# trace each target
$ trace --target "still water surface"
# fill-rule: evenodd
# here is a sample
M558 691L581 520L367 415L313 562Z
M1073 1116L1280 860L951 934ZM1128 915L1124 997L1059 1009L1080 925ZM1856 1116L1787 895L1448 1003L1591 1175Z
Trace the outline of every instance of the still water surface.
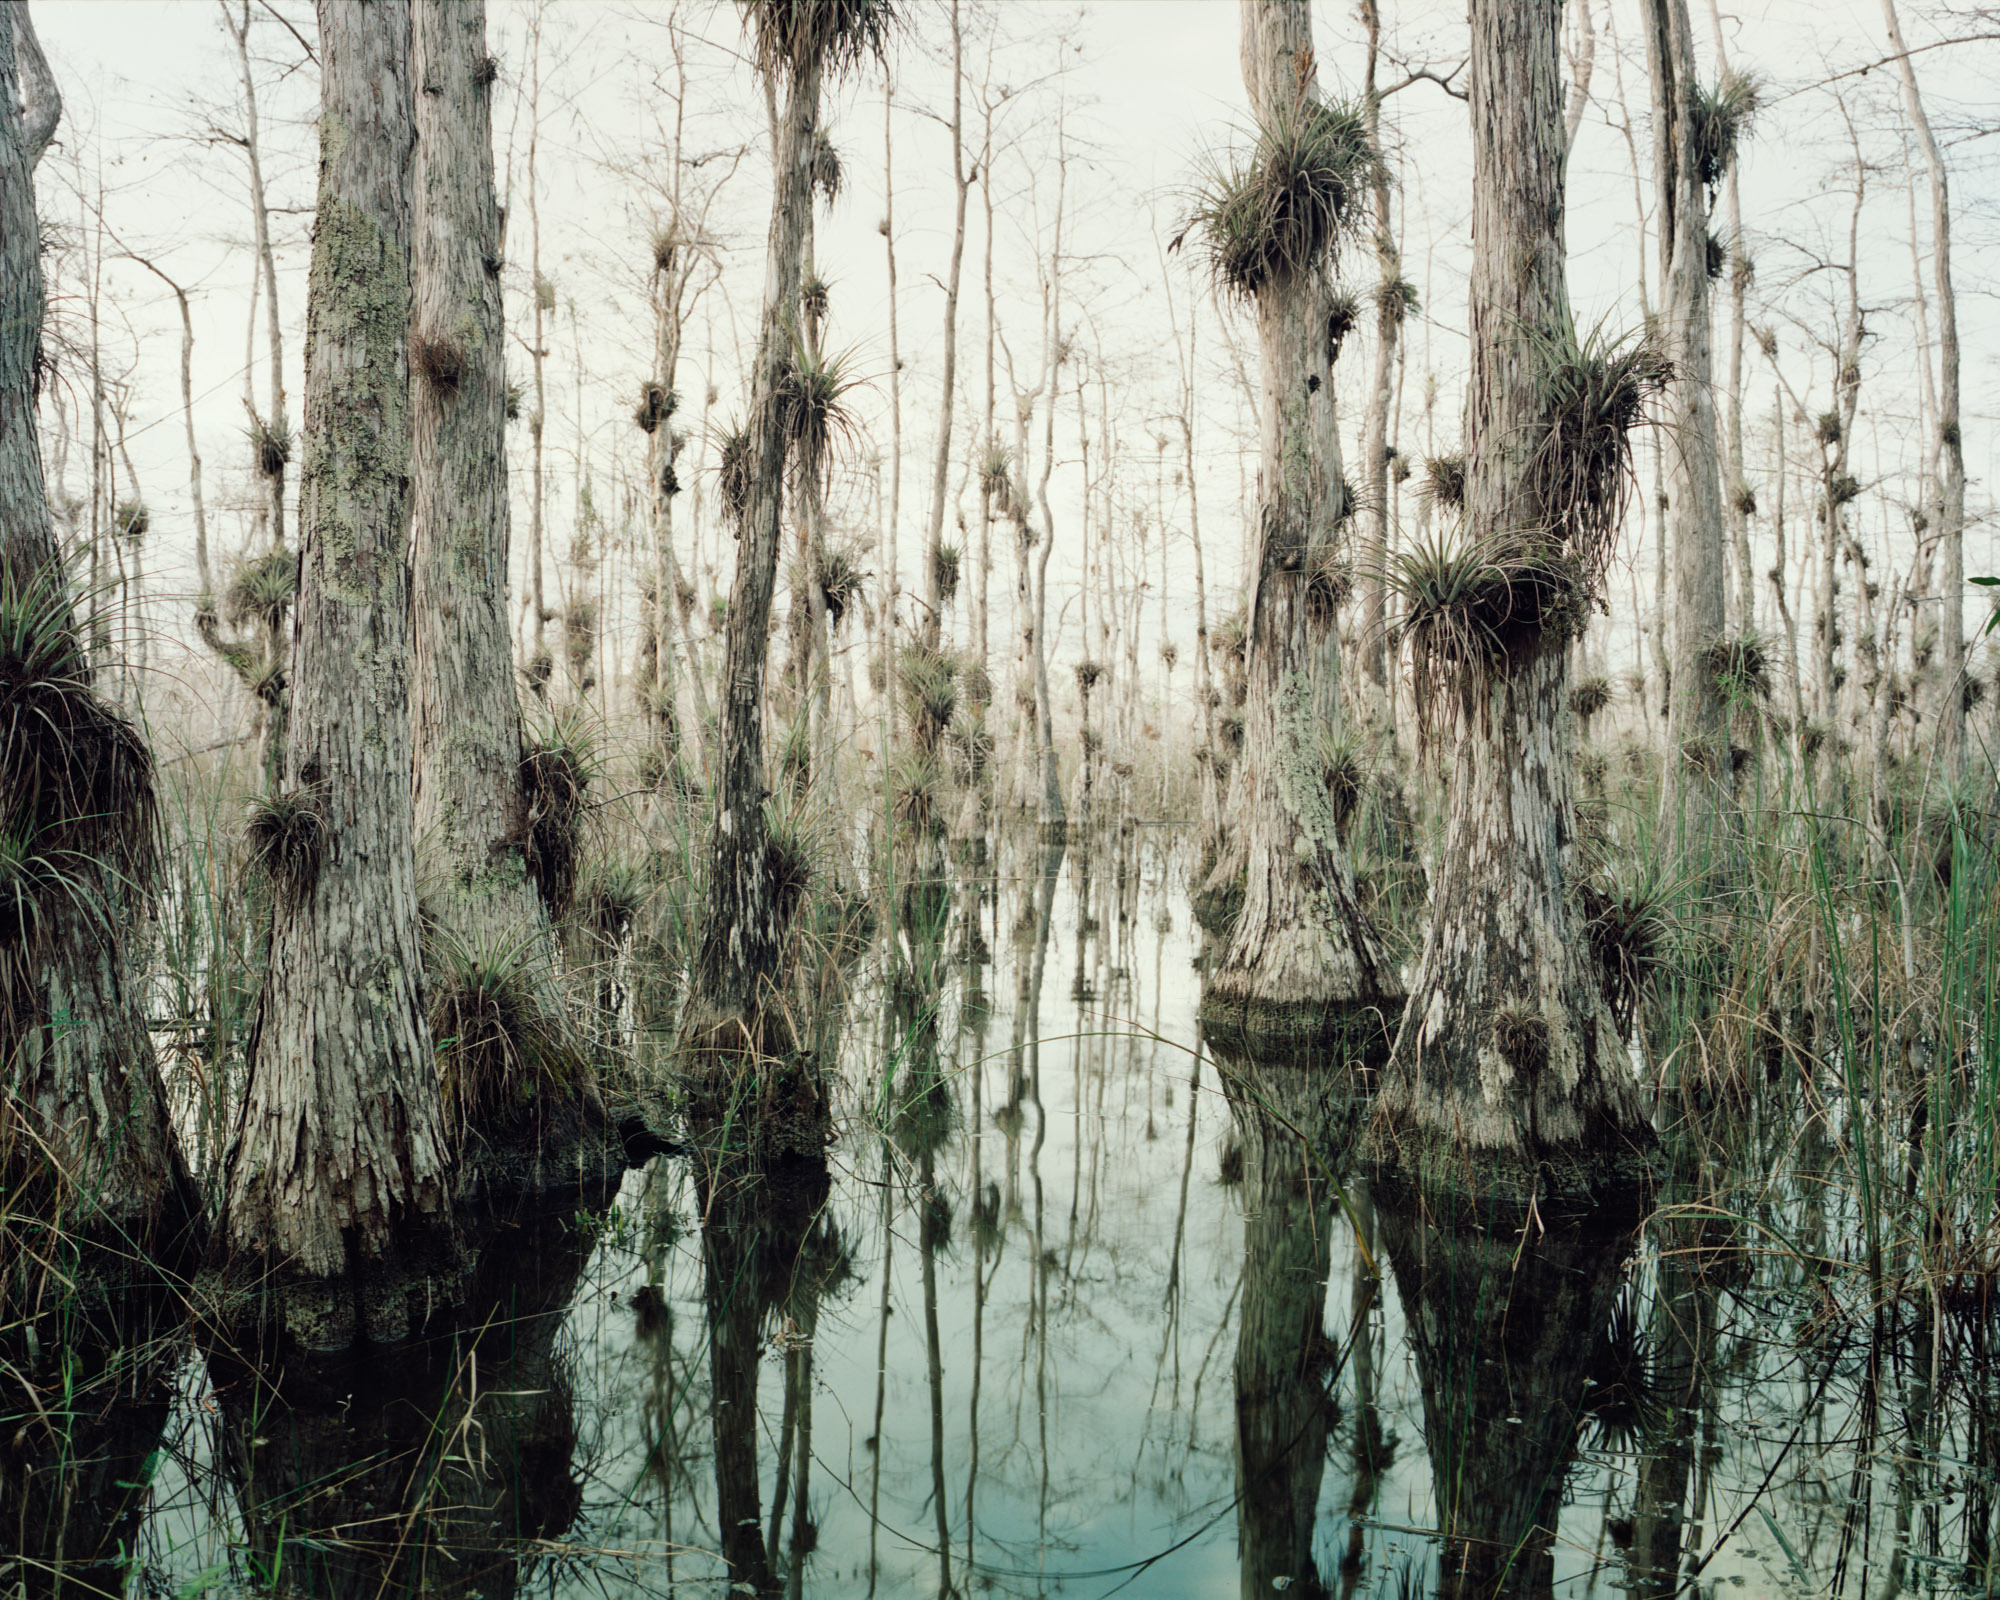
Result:
M132 1593L1012 1595L1985 1594L1992 1501L1983 1318L1861 1307L1843 1276L1800 1263L1845 1254L1842 1192L1792 1118L1735 1109L1744 1170L1720 1191L1749 1222L1686 1214L1620 1232L1448 1235L1374 1201L1343 1159L1367 1106L1334 1074L1217 1061L1196 1039L1200 936L1187 919L1186 842L1146 832L1062 857L1001 841L992 885L964 891L936 948L878 948L852 972L842 1015L845 1114L826 1169L759 1183L670 1156L628 1176L610 1213L519 1227L488 1248L461 1331L408 1351L258 1373L182 1352L157 1415L129 1406L124 1430L77 1428L81 1495L110 1482L151 1484L115 1532L136 1558Z

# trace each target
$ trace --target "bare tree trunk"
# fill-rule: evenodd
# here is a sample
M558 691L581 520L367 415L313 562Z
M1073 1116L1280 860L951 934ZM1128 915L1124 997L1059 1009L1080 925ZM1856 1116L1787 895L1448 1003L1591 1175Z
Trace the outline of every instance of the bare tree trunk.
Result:
M0 667L0 834L19 842L0 925L0 1194L0 1302L19 1309L44 1288L30 1277L52 1252L46 1228L113 1249L88 1261L90 1272L135 1274L171 1253L172 1234L196 1216L167 1115L146 1022L143 982L127 961L146 947L140 934L152 875L156 824L151 753L132 724L97 691L68 588L45 493L36 410L44 290L32 172L58 125L62 104L24 3L0 11L0 618L29 648Z
M762 39L767 86L784 77L783 105L775 131L775 174L761 325L751 392L749 480L728 614L723 694L715 776L716 817L691 1023L693 1032L722 1046L783 1050L791 1032L781 1009L768 1004L779 961L784 919L766 862L765 771L762 724L771 609L781 537L787 447L778 391L795 346L790 330L800 295L811 218L812 186L823 63L809 27L796 47L782 53Z
M1400 985L1361 912L1338 819L1324 782L1319 739L1330 707L1319 697L1337 671L1336 608L1322 584L1344 492L1331 420L1331 381L1320 274L1311 269L1274 274L1255 294L1262 377L1259 523L1249 608L1240 831L1246 874L1243 906L1201 1003L1204 1019L1241 1029L1248 1040L1314 1037L1341 1026L1356 1008L1380 1008L1399 999ZM1243 0L1243 75L1260 126L1274 126L1317 105L1309 10L1295 0ZM1235 865L1232 851L1215 870L1226 875Z
M1401 259L1392 228L1389 167L1385 161L1377 163L1371 181L1377 263L1375 366L1363 420L1361 514L1362 522L1360 660L1383 712L1388 710L1388 669L1386 583L1389 524L1389 485L1388 428L1401 328L1405 311ZM1369 39L1364 87L1371 140L1380 151L1381 103L1376 84L1381 25L1379 0L1361 0L1361 16Z
M1058 181L1054 237L1048 264L1048 302L1041 392L1047 399L1037 495L1042 524L1034 574L1032 650L1034 659L1040 833L1045 844L1066 836L1067 820L1053 738L1053 704L1049 674L1050 641L1047 635L1047 569L1056 533L1048 491L1054 461L1053 440L1064 340L1061 321L1062 243L1067 190L1066 101L1058 115Z
M530 78L527 172L532 307L531 362L533 405L528 417L531 441L531 469L527 604L532 614L527 671L529 683L538 695L544 693L553 674L553 662L546 644L545 631L550 615L545 596L545 511L544 466L546 419L546 317L556 306L554 285L542 274L540 245L538 163L540 119L541 29L545 10L538 4L530 24Z
M955 197L954 231L945 291L941 392L926 553L924 639L934 650L939 644L944 598L941 561L957 372L957 321L966 228L967 199L972 179L965 168L962 129L962 32L958 0L952 0L951 10L953 91L951 123L952 169Z
M494 70L486 49L484 0L416 0L412 20L416 110L412 347L416 354L411 492L415 635L411 701L415 833L438 859L430 875L439 896L425 908L444 937L427 977L433 999L455 1004L476 963L498 964L513 986L513 999L532 1017L473 1100L463 1071L444 1113L460 1132L480 1139L481 1177L542 1186L542 1177L508 1170L523 1150L555 1178L575 1155L576 1118L593 1096L580 1051L570 1074L538 1074L532 1066L549 1042L572 1039L574 1027L557 981L556 948L527 844L550 819L538 817L523 774L522 734L508 617L509 525L505 441L504 324L499 281L500 221L493 183L490 92Z
M1750 536L1753 498L1748 478L1743 438L1743 365L1747 291L1755 271L1744 241L1737 160L1731 152L1725 172L1726 240L1729 298L1726 397L1728 422L1720 466L1723 498L1736 577L1733 627L1740 636L1755 632L1757 586ZM1726 79L1729 73L1725 35L1718 0L1707 0L1718 72Z
M289 430L284 382L282 327L278 302L274 251L270 236L268 199L262 169L262 148L255 81L248 48L251 9L249 0L242 0L240 12L233 15L227 0L221 0L222 17L235 45L245 100L244 149L249 171L255 248L263 284L263 305L267 329L270 392L267 416L259 417L252 407L253 432L260 432L282 447L268 456L259 451L258 471L266 483L269 543L273 550L284 548Z
M321 0L322 150L308 309L308 360L297 639L284 771L288 819L272 858L278 883L266 978L248 1046L249 1082L227 1173L223 1249L232 1265L275 1273L290 1288L280 1312L296 1334L314 1345L395 1338L421 1318L435 1296L435 1274L457 1275L449 1205L451 1168L424 1005L413 841L409 688L410 263L413 123L410 8L406 0L382 0L365 8Z
M1936 581L1941 600L1937 677L1942 690L1935 710L1937 750L1948 770L1961 771L1965 758L1964 539L1966 476L1960 416L1961 361L1952 266L1952 220L1948 170L1925 110L1910 52L1904 44L1894 0L1882 0L1884 19L1902 83L1906 108L1924 153L1932 199L1932 265L1938 322L1937 486L1932 521L1943 562Z
M1725 638L1727 581L1712 370L1712 334L1707 273L1708 219L1697 155L1694 49L1686 0L1647 0L1646 37L1654 104L1656 191L1660 214L1661 320L1670 364L1667 487L1673 556L1672 661L1664 821L1683 851L1700 850L1706 872L1723 866L1717 830L1725 819L1732 784L1726 701L1717 651Z
M1502 615L1492 648L1441 646L1428 660L1449 701L1452 771L1443 845L1432 880L1431 920L1368 1140L1374 1157L1430 1189L1520 1201L1528 1194L1592 1189L1642 1172L1655 1138L1593 968L1568 883L1575 826L1569 780L1568 652L1576 620L1598 585L1618 507L1605 505L1593 530L1565 496L1549 503L1542 488L1567 470L1551 437L1542 364L1587 359L1572 330L1563 257L1564 162L1559 43L1561 0L1472 0L1468 87L1474 154L1470 363L1465 431L1467 539L1499 560L1527 559L1535 604L1516 606L1516 579L1494 600Z

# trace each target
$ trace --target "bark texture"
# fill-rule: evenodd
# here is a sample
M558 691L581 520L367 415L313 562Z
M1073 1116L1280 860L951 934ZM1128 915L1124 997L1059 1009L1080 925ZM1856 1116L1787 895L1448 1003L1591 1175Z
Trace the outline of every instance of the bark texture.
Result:
M816 54L808 52L785 73L775 144L775 178L760 332L752 381L750 479L729 603L715 768L716 813L692 1021L700 1032L744 1028L752 1042L762 1043L766 1023L777 1021L768 991L777 971L783 930L766 863L766 781L762 728L771 612L782 533L786 446L778 391L793 348L789 324L798 305L810 219L813 162L822 66Z
M394 1337L408 1324L403 1288L428 1294L409 1269L448 1261L450 1166L423 1003L410 784L409 365L413 115L409 0L385 0L363 7L322 0L321 172L309 287L300 581L293 692L284 766L286 790L307 795L321 818L316 869L294 873L277 894L267 974L249 1044L250 1079L227 1179L225 1253L238 1265L260 1260L301 1285L285 1314L302 1338L340 1343L356 1332L354 1290L370 1337Z
M1661 325L1672 374L1668 384L1665 447L1667 534L1672 550L1672 665L1668 720L1668 772L1673 775L1663 801L1684 845L1718 861L1713 834L1723 821L1732 784L1726 700L1714 653L1727 629L1727 563L1713 378L1713 339L1707 266L1708 212L1696 154L1697 93L1692 32L1686 0L1647 0L1647 48L1652 81L1661 273Z
M0 11L0 605L13 636L36 647L0 663L0 836L21 844L25 856L7 874L0 923L0 1191L10 1197L6 1233L0 1233L1 1301L28 1287L21 1277L54 1248L49 1240L9 1238L15 1225L120 1240L125 1261L166 1254L164 1230L184 1226L192 1214L186 1180L168 1121L132 955L141 951L154 826L152 758L133 724L98 693L72 605L45 493L37 417L44 295L32 172L58 126L61 99L34 37L25 3Z
M1237 849L1225 853L1208 886L1212 894L1245 873L1242 907L1202 1003L1203 1020L1272 1041L1317 1037L1351 1008L1393 1005L1401 987L1359 909L1350 862L1321 770L1321 734L1337 701L1336 605L1327 585L1344 494L1336 434L1331 426L1331 370L1324 333L1324 275L1316 268L1275 273L1254 293L1262 374L1259 527L1248 614L1247 676ZM1299 0L1243 0L1242 71L1257 120L1266 127L1318 100L1308 10Z
M1941 558L1935 583L1942 600L1937 644L1939 696L1936 709L1938 749L1950 770L1961 771L1966 762L1965 725L1964 542L1966 475L1961 426L1961 358L1952 263L1952 210L1948 170L1925 108L1911 56L1904 42L1894 0L1882 0L1884 20L1902 84L1905 106L1924 156L1932 205L1932 288L1938 316L1938 372L1936 458L1931 519Z
M522 778L522 732L507 614L510 530L505 451L506 372L499 275L500 221L494 189L484 0L416 0L412 16L415 100L411 530L415 635L411 698L415 826L426 860L426 911L443 934L444 956L428 977L434 989L471 956L505 950L522 996L542 1013L541 1031L559 1039L575 1032L558 980L555 944L542 898L528 872L530 801ZM520 1144L557 1162L574 1153L570 1136L591 1094L580 1067L574 1081L532 1080L524 1050L509 1063L510 1083L493 1086L487 1105L532 1107L530 1117L459 1116L460 1130L481 1140L480 1177L498 1179Z
M1655 1143L1625 1050L1599 988L1567 888L1575 829L1570 785L1569 606L1545 623L1506 628L1502 647L1464 653L1450 665L1452 705L1440 710L1452 763L1444 841L1432 882L1430 925L1368 1140L1371 1154L1442 1190L1523 1194L1621 1180ZM1561 0L1473 0L1468 88L1475 163L1465 538L1492 548L1528 540L1546 560L1574 560L1555 509L1541 504L1537 460L1550 434L1538 364L1569 322L1562 237L1564 129L1558 48Z

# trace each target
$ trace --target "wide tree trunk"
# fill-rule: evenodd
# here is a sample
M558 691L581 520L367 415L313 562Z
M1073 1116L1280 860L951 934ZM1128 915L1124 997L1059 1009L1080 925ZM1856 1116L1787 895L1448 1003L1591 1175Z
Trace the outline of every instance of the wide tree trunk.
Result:
M715 781L716 808L701 945L690 1019L696 1032L720 1043L747 1042L757 1047L782 1048L780 1009L770 1003L784 929L765 859L763 720L771 609L782 537L786 446L778 389L791 355L809 225L821 65L811 54L786 75L776 141L775 176L761 327L752 382L750 476L728 611Z
M1595 529L1577 522L1566 503L1544 504L1542 484L1563 481L1562 440L1545 411L1543 363L1583 361L1570 325L1563 250L1564 130L1558 42L1562 0L1473 0L1468 88L1474 151L1471 365L1465 420L1467 547L1527 565L1491 602L1478 643L1438 653L1447 706L1434 708L1454 755L1444 839L1432 882L1430 925L1367 1144L1377 1160L1406 1168L1427 1187L1517 1196L1626 1178L1655 1141L1624 1048L1598 985L1569 888L1575 825L1569 782L1568 648L1593 585L1591 545L1615 526L1615 508L1602 508ZM1516 595L1537 598L1530 616Z
M236 1267L257 1265L298 1287L281 1309L293 1331L313 1344L396 1337L436 1299L433 1270L452 1275L450 1163L424 1006L413 841L409 694L410 250L414 137L409 0L382 0L365 7L321 0L322 107L319 197L309 285L301 569L291 715L283 770L292 813L286 827L265 984L249 1041L249 1083L227 1175L224 1253Z
M55 1248L44 1227L117 1246L90 1270L125 1271L166 1250L166 1232L186 1227L195 1211L167 1115L145 1017L143 984L129 962L147 948L142 926L153 861L155 814L153 757L136 728L96 690L48 510L36 413L44 292L32 172L60 120L60 100L23 3L0 12L0 620L14 644L0 673L0 837L11 842L0 894L0 1193L10 1198L0 1222L0 1302L33 1291L24 1277Z
M1331 414L1331 374L1324 331L1324 287L1319 269L1274 272L1254 293L1262 370L1259 523L1248 618L1247 676L1238 840L1215 869L1217 879L1246 873L1242 908L1202 1001L1203 1018L1254 1039L1286 1040L1319 1036L1353 1009L1394 1005L1401 987L1361 913L1337 816L1324 782L1320 743L1337 671L1336 610L1327 575L1344 490ZM1309 10L1298 0L1243 0L1243 75L1260 126L1273 127L1316 102Z
M412 346L415 353L411 487L415 645L411 700L415 827L429 861L427 913L442 935L427 979L432 1000L455 1006L475 964L500 962L517 999L538 1014L534 1041L514 1037L472 1097L469 1071L447 1075L458 1088L443 1107L448 1123L476 1144L462 1149L481 1183L540 1186L576 1157L580 1117L595 1102L581 1050L566 1053L576 1069L563 1076L534 1071L548 1041L570 1039L576 1031L558 981L556 949L543 899L530 875L531 799L523 779L522 732L507 611L510 531L506 465L504 332L498 268L501 245L491 146L491 64L486 48L484 0L416 0L412 22L416 84Z
M1661 277L1661 329L1672 373L1668 383L1666 450L1667 535L1672 547L1672 665L1668 717L1668 782L1662 795L1667 830L1706 870L1722 864L1717 829L1724 823L1732 785L1723 646L1727 627L1727 550L1721 498L1708 272L1708 213L1697 157L1696 98L1693 38L1686 0L1647 0L1647 46L1653 96Z

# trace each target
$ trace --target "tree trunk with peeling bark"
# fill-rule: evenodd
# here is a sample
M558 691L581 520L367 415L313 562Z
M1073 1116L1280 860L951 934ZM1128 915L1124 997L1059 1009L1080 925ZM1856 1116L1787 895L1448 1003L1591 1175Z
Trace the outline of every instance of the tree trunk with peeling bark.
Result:
M173 1136L147 1027L143 982L127 959L140 950L155 840L152 756L137 729L97 691L48 510L36 412L44 291L32 173L57 128L62 104L24 3L0 11L0 616L37 648L0 668L0 837L18 845L0 902L0 1195L0 1305L37 1292L25 1275L58 1249L44 1229L115 1248L88 1260L90 1272L145 1272L148 1260L170 1259L175 1237L197 1213Z
M529 872L530 801L522 773L522 731L507 610L510 530L505 441L506 372L500 283L500 219L493 184L490 94L495 69L486 49L484 0L415 0L412 18L415 100L414 196L411 529L415 631L411 701L415 833L431 863L428 913L444 938L428 979L434 993L474 960L504 958L549 1037L569 1037L575 1029L561 990L548 911ZM580 1114L593 1100L588 1082L529 1081L525 1050L508 1062L510 1080L482 1092L479 1105L445 1105L446 1118L478 1143L463 1153L482 1181L541 1187L576 1157ZM526 1102L530 1118L493 1118L488 1109ZM537 1171L516 1171L523 1149Z
M278 1280L281 1318L299 1338L318 1344L399 1337L458 1276L450 1209L452 1167L424 1007L413 838L409 690L410 255L414 134L409 0L380 0L366 7L321 0L322 103L319 193L309 289L301 576L284 788L318 824L292 828L296 857L278 885L265 984L249 1039L249 1084L227 1170L223 1252L234 1269L257 1268Z
M1320 745L1329 668L1337 670L1336 607L1325 578L1343 495L1337 439L1333 429L1322 273L1317 267L1273 274L1254 294L1262 372L1259 525L1248 615L1247 676L1237 847L1224 853L1210 887L1244 873L1243 905L1201 1003L1204 1022L1240 1032L1247 1042L1308 1039L1337 1030L1350 1015L1395 1005L1401 988L1360 908L1337 814L1324 782ZM1296 0L1243 0L1243 75L1259 125L1270 126L1317 99L1308 9Z
M1547 620L1507 625L1502 646L1462 652L1449 660L1444 739L1453 756L1444 839L1432 881L1430 924L1367 1144L1372 1157L1432 1190L1510 1197L1619 1182L1644 1173L1654 1137L1568 893L1576 830L1570 790L1569 646L1588 581L1579 578ZM1466 539L1512 545L1528 540L1535 561L1580 563L1559 508L1541 503L1550 425L1537 364L1569 323L1563 247L1564 129L1558 45L1562 0L1473 0L1468 92L1475 152L1470 360L1466 417Z

